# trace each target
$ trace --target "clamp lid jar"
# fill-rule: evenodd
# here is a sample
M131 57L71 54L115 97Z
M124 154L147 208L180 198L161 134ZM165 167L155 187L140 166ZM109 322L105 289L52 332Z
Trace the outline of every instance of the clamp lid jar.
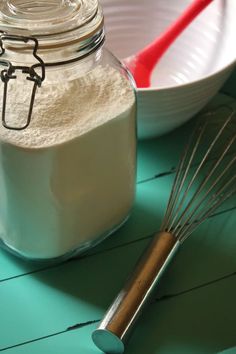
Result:
M136 151L136 103L133 83L128 72L114 56L104 48L104 32L102 11L97 1L93 0L49 1L7 0L0 3L0 69L1 75L0 92L3 96L1 111L3 123L0 128L0 238L3 245L16 254L31 259L58 259L69 257L85 250L105 238L120 226L127 219L133 204L135 189Z

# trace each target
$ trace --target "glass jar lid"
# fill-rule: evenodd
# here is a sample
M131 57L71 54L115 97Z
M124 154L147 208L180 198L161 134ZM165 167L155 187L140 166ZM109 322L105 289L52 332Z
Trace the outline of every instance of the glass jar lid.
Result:
M34 36L40 36L45 35L58 34L72 30L78 29L87 24L96 16L98 9L98 0L41 0L37 1L31 0L2 0L0 6L0 17L1 29L9 31L10 29L13 34L24 34Z
M49 49L81 42L85 40L92 39L95 34L99 35L103 29L103 17L102 12L97 0L9 0L2 0L0 3L0 26L1 32L5 32L12 35L18 35L37 38L39 45L39 49ZM83 42L82 47L85 47Z

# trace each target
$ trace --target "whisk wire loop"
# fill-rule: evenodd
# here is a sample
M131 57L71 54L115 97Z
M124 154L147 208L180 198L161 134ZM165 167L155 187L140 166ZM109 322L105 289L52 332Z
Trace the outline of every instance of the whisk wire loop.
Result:
M218 207L218 204L213 204L217 197L219 197L224 191L228 186L232 182L236 179L234 175L231 180L221 189L221 191L216 193L212 195L210 199L207 202L207 199L210 194L212 189L216 186L218 181L216 181L203 197L199 201L198 203L188 217L183 223L179 230L175 232L175 236L181 241L185 234L191 227L191 223L195 224L197 219L198 221L198 226L201 222L205 221L205 217L206 211L210 210L212 214L212 212ZM219 202L223 201L223 197ZM204 210L202 206L202 205L204 205Z
M181 236L181 238L179 238L179 242L184 242L194 231L196 229L205 221L211 216L212 216L215 210L223 203L228 199L232 197L232 196L236 194L236 185L232 190L225 194L224 195L222 198L218 198L217 202L214 203L211 208L205 210L205 212L198 221L198 218L194 223L190 224L188 230L186 228L184 233ZM236 176L234 176L230 182L231 182L236 179Z
M225 200L231 196L233 192L227 193L227 188L234 188L230 185L235 181L235 174L230 180L227 173L231 172L236 160L235 152L228 165L224 165L227 156L236 140L236 132L223 148L223 150L218 158L212 158L212 154L221 142L222 135L231 122L235 114L234 110L226 106L227 109L230 109L230 113L218 130L212 141L208 145L207 149L201 158L195 170L193 162L201 151L201 147L208 128L210 127L214 117L215 112L209 112L202 118L205 118L204 122L197 126L193 133L176 170L176 174L161 230L172 233L175 237L181 241L185 239L198 226ZM200 183L197 183L197 188L194 188L196 183L203 173L203 177ZM212 166L208 167L213 160ZM207 167L207 173L204 172ZM218 187L217 191L213 190Z
M223 170L214 180L211 184L207 191L202 196L202 193L210 180L220 166L227 153L233 144L236 140L236 133L228 144L219 158L211 168L207 176L203 178L202 182L201 182L193 195L190 200L188 206L181 215L181 223L176 226L173 232L177 238L180 238L182 232L184 228L188 228L188 224L192 221L198 211L207 199L215 187L221 183L226 186L228 186L224 184L225 176L227 179L227 174L236 161L236 156L225 166ZM194 202L196 205L189 215L188 213L189 210ZM183 223L183 219L187 214L187 218ZM211 197L209 201L211 203Z
M180 192L182 189L193 159L198 146L198 143L200 143L201 137L204 131L204 127L203 127L199 125L193 133L186 148L177 168L175 178L168 203L166 211L161 228L161 230L165 230L167 231L167 225L169 224L172 217L173 211L175 210ZM199 134L197 143L190 157L190 159L188 155L191 148L192 141L197 130L198 132L199 130ZM168 230L170 230L169 226Z

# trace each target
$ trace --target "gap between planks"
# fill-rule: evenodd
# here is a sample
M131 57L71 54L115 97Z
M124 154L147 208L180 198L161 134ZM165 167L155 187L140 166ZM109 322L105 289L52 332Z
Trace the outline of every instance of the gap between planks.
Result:
M99 323L102 319L96 319L98 320L93 320L75 324L66 328L66 329L40 337L32 339L6 347L2 348L0 348L0 352L9 350L18 347L26 345L53 337L57 336L62 335L70 331L77 330L78 330L86 326L89 326L93 324ZM191 288L175 293L167 294L162 296L162 297L154 299L149 305L150 306L154 305L157 302L166 301L170 301L175 298L197 290L205 288L212 285L216 283L222 282L227 279L232 278L236 276L236 271L232 273L231 273L208 282L202 283Z
M122 243L113 247L108 248L103 250L91 252L90 254L86 254L77 258L73 258L66 261L62 263L45 266L34 270L29 272L24 273L14 276L6 278L0 280L0 284L9 281L23 277L34 274L47 271L48 270L55 268L63 267L72 262L75 262L98 255L107 253L112 251L115 249L123 248L132 244L138 243L148 239L151 239L154 234L154 233L138 238L134 240ZM213 218L226 213L236 210L236 205L232 207L215 213L211 216L208 219Z

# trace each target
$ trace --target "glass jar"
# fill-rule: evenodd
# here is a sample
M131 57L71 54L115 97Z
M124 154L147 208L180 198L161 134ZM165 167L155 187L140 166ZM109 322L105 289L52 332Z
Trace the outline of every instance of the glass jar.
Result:
M1 73L0 90L2 97L2 123L0 127L0 238L3 246L20 256L35 260L56 259L64 259L75 255L98 243L113 232L127 220L134 201L136 169L136 107L135 92L132 80L128 72L114 56L104 48L104 27L102 11L97 0L2 0L0 6L0 69Z

